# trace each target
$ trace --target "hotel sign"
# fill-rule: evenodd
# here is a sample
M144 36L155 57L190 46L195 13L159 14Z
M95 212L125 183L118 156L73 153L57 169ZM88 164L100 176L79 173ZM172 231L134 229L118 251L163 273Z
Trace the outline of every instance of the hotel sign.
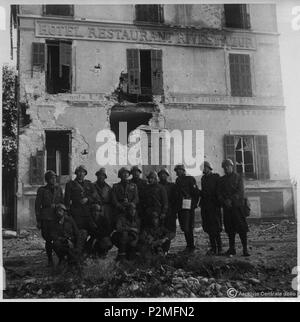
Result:
M148 27L141 27L133 25L80 22L57 22L41 20L36 20L35 29L35 33L36 37L66 39L115 42L138 43L179 46L218 48L224 48L224 47L254 50L256 49L255 39L253 35L246 33L238 33L226 32L219 30L205 30L169 27L154 28Z

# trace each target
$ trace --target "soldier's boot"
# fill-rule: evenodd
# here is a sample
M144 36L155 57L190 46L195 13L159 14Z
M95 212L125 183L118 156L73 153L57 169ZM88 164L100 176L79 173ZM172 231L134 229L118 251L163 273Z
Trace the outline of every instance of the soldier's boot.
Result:
M245 257L249 257L250 255L248 251L247 238L247 233L241 233L239 234L243 248L243 256Z
M48 260L48 267L53 267L54 263L53 260L53 249L52 242L50 241L46 241L45 247Z
M235 233L231 234L229 234L229 248L227 252L224 254L227 256L232 256L236 255L235 242Z
M222 242L220 233L219 232L216 236L217 251L217 255L220 255L218 256L222 255L223 251Z
M186 232L185 233L185 237L187 244L186 251L190 253L194 252L196 248L195 249L194 238L193 231L188 231Z
M210 246L211 247L209 251L208 251L206 255L209 256L216 255L217 251L217 249L216 236L213 234L209 234Z

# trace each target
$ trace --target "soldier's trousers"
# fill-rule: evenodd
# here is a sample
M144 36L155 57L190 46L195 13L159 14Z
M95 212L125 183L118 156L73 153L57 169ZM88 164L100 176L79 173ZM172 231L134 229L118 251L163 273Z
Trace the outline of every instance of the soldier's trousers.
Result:
M53 248L60 261L67 257L68 263L72 265L75 265L79 263L79 253L78 248L71 248L68 243L66 239L58 239L53 242Z
M178 217L181 228L185 235L186 243L187 243L187 247L192 248L194 248L194 229L195 215L195 211L193 210L180 210L178 214Z
M55 228L55 221L53 220L42 220L41 225L41 232L42 236L45 241L45 247L47 255L49 260L52 260L53 244L52 246L53 238L53 232Z

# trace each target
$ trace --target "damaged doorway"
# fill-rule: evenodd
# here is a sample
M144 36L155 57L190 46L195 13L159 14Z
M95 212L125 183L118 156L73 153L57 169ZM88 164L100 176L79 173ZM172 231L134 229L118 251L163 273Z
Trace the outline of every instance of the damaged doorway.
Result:
M71 131L55 131L49 130L51 131L46 131L46 170L52 170L58 175L59 181L62 184L66 183L70 179L71 159Z

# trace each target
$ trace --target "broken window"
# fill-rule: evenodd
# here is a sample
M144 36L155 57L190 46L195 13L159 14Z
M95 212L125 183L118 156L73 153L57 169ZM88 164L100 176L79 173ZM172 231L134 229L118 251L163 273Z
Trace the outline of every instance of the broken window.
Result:
M41 68L42 69L44 68L45 64L45 44L43 43L32 43L32 67L36 66Z
M250 55L240 54L230 54L229 57L230 71L231 91L231 95L237 97L252 97L252 89L251 72Z
M164 18L163 5L137 5L135 6L136 10L136 21L139 22L158 23L164 23Z
M74 14L74 9L73 5L44 5L43 8L44 15L59 16L73 16Z
M226 4L224 5L225 15L225 23L226 27L231 28L246 29L250 29L250 18L247 9L247 5L245 4Z
M163 93L162 56L162 50L150 50L128 49L127 52L128 78L128 90L129 94L146 96L157 95L162 95Z
M247 178L264 180L265 179L269 179L269 166L268 149L267 136L234 136L230 135L225 137L225 158L228 158L234 161L235 167L237 172L241 174Z
M72 52L72 42L56 41L47 41L47 69L46 84L47 92L51 94L64 93L71 92L71 82Z
M46 171L51 170L55 172L60 178L65 176L68 178L70 174L71 147L71 131L46 131Z

